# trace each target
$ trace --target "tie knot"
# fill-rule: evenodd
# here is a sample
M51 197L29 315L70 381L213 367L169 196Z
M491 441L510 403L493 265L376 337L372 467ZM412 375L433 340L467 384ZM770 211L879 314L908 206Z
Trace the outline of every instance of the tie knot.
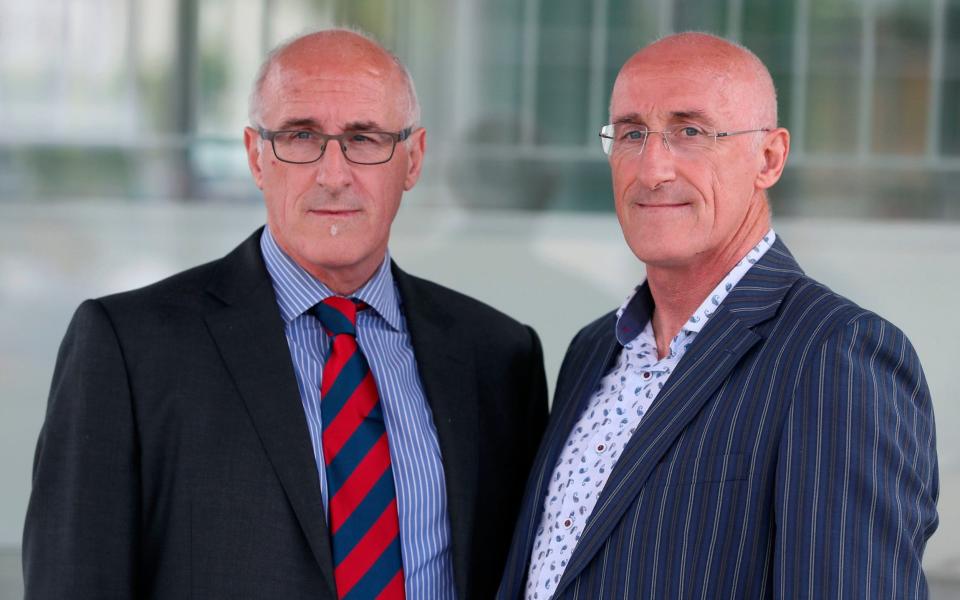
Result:
M356 301L346 298L334 296L326 299L316 305L311 309L314 315L320 320L322 325L331 336L345 334L356 337L356 323L357 305Z

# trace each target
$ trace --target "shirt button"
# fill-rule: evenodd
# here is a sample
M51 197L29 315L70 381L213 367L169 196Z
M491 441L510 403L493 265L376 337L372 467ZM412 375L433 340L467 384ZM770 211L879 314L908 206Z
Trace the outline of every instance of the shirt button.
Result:
M562 527L565 529L569 529L571 528L573 524L573 520L570 518L566 518L562 523Z
M598 454L601 454L606 451L607 447L607 446L604 442L600 442L596 444L595 449Z
M643 371L641 374L641 378L645 381L647 381L651 379L652 375L652 373L648 371Z

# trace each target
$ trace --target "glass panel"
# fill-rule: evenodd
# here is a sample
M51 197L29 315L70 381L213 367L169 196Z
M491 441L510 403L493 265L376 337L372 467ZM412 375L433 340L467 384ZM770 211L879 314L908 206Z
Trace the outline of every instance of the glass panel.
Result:
M780 125L789 128L793 125L790 121L792 92L794 83L793 70L793 48L794 2L790 0L784 0L774 3L763 0L745 0L743 7L741 27L742 31L742 42L756 54L764 62L771 74L777 91L778 103L778 119Z
M955 0L947 4L945 31L946 35L944 57L943 85L941 103L941 123L940 130L941 140L940 149L945 154L953 156L960 156L960 1Z
M930 4L929 0L890 0L877 7L877 70L873 88L874 99L873 120L873 152L916 156L926 151L926 133L930 83Z
M477 65L477 89L481 97L478 108L479 116L462 135L468 143L490 144L495 143L513 144L519 142L523 45L523 2L512 0L493 0L483 3L476 9L481 23L477 33L478 52L475 60Z
M387 47L397 51L398 40L397 12L402 10L402 2L386 0L341 0L337 2L336 19L337 23L353 23L372 35ZM321 1L314 4L323 4Z
M207 0L199 5L199 43L197 129L202 137L216 136L240 140L242 128L247 124L247 102L253 79L262 57L260 42L262 15L262 3L248 0Z
M589 83L590 38L592 11L591 3L580 0L554 0L541 2L537 78L536 117L537 128L534 138L541 144L583 145L588 111Z
M476 67L459 69L456 61L466 53L465 43L458 40L459 32L455 26L458 8L455 3L438 3L433 0L406 0L398 16L401 21L398 25L404 33L404 38L397 40L398 45L393 50L405 63L415 81L422 112L422 124L429 129L429 141L450 139L462 132L451 122L459 117L466 94L461 88L465 81L475 81ZM470 100L476 102L476 94L470 94ZM447 49L438 53L438 48Z
M642 47L657 38L658 16L657 6L652 3L640 3L627 0L610 0L608 8L607 33L607 47L604 98L609 100L618 72L627 59ZM595 149L600 153L600 147L598 142Z
M266 42L267 50L280 43L305 31L335 26L337 23L335 19L335 0L269 0L268 5L269 14L266 16L269 20L268 35Z
M0 103L7 131L5 135L30 143L67 139L77 142L107 137L105 132L132 131L137 123L137 114L131 93L133 88L127 67L127 5L125 0L90 0L83 3L20 2L3 4L0 8L0 22L4 23L0 43Z
M674 31L702 31L722 35L726 29L727 13L727 0L675 0L673 9L674 13Z
M853 0L810 0L807 108L806 149L810 153L824 152L831 153L855 151L857 146L857 121L859 92L861 28L860 3Z
M170 42L176 39L177 21L177 8L175 0L146 1L142 0L132 0L135 7L134 38L137 49L136 63L137 85L137 106L140 113L140 124L143 131L154 133L166 133L173 129L177 93L175 57L176 45Z

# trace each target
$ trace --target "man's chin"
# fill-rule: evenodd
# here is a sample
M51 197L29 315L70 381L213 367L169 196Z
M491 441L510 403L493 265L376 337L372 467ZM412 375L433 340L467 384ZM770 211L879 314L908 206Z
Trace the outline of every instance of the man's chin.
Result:
M636 257L648 267L667 268L674 268L681 267L689 263L695 258L695 254L692 250L684 248L677 248L664 245L645 243L640 244L631 244L631 249Z

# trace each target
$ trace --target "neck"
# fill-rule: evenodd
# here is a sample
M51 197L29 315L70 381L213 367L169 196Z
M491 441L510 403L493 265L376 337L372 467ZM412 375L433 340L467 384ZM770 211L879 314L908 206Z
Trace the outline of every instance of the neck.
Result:
M770 228L769 209L764 201L756 215L751 215L729 241L705 254L698 254L691 260L681 264L659 265L647 264L647 280L655 307L652 320L659 358L665 357L669 352L671 342L687 321L713 290L733 268L762 238Z
M357 263L346 265L327 266L314 263L306 260L286 247L281 240L273 238L277 245L287 256L308 273L336 294L346 297L351 295L373 278L386 257L386 245L381 252L376 252Z
M353 294L373 277L382 263L382 259L371 268L353 269L346 272L339 270L327 270L318 268L314 266L303 268L337 295L347 297Z

